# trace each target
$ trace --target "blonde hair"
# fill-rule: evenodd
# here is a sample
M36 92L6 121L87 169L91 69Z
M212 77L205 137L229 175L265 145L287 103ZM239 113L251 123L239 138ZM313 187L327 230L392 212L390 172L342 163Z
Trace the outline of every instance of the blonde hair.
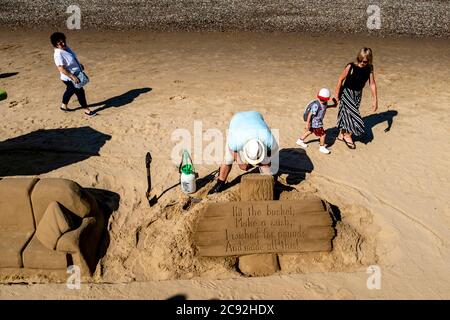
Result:
M365 57L368 60L368 64L372 66L373 56L371 48L363 47L359 52L356 58L357 63L359 63L364 60Z

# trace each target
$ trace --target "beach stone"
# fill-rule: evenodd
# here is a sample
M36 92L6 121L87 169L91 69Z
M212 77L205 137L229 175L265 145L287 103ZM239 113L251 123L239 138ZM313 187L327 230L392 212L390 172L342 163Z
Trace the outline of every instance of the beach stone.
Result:
M242 176L240 188L241 194L241 201L254 201L273 200L274 196L274 179L272 175L252 174ZM244 274L248 276L267 276L272 274L279 270L279 264L276 254L255 254L253 255L239 256L238 269Z

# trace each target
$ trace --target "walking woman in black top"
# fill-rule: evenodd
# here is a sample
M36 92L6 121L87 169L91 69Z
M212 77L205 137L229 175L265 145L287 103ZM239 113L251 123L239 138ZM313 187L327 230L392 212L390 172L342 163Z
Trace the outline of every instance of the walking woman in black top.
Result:
M371 48L362 48L358 54L356 59L356 63L351 62L345 68L341 74L338 81L335 92L335 96L339 102L339 109L337 122L337 126L340 130L337 139L345 142L350 149L355 149L356 147L353 140L352 135L359 136L364 133L364 123L359 111L362 95L362 91L368 79L372 95L372 109L374 113L378 109L377 90L372 62L373 57Z

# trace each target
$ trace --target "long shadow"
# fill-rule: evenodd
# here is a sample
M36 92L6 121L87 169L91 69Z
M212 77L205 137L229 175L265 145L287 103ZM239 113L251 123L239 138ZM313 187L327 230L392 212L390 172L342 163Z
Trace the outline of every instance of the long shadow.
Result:
M211 181L214 180L215 177L219 171L219 169L216 169L205 176L201 178L197 179L196 183L197 191L198 191L206 185ZM180 182L178 182L173 185L169 187L162 191L160 195L156 196L155 194L151 199L148 199L150 206L152 206L156 204L163 195L172 189L180 185Z
M152 206L156 204L163 195L172 189L180 185L180 182L178 182L173 185L169 187L164 190L163 190L159 196L154 195L151 199L148 199L150 206Z
M387 126L384 130L385 133L389 132L392 127L393 123L393 118L398 115L398 111L394 110L389 110L384 112L367 116L363 118L365 126L365 130L364 134L359 137L355 137L355 141L361 142L365 144L370 143L374 138L373 132L372 128L381 123L386 122Z
M216 175L218 174L220 169L216 169L205 176L201 178L197 179L196 183L197 189L197 191L204 187L205 186L210 182L215 179Z
M332 127L334 128L329 128L325 130L326 135L325 139L325 143L327 147L331 147L336 141L339 134L339 129L336 127ZM319 140L318 138L317 141Z
M374 140L373 127L383 122L387 122L387 126L384 130L385 133L389 132L393 124L393 118L398 115L398 111L394 110L389 110L384 112L370 115L362 118L364 122L365 128L365 133L358 137L356 136L353 137L354 141L356 141L367 144ZM326 143L328 147L332 146L334 144L339 133L338 127L334 127L325 130L326 134Z
M18 74L18 72L12 72L10 73L0 73L0 79L7 78L14 76Z
M124 106L131 103L140 95L151 91L153 88L145 87L146 88L134 89L120 95L113 97L98 103L91 104L88 106L94 108L100 106L102 107L93 110L97 113L101 111L112 107L117 108Z
M31 132L27 134L6 140L0 142L0 177L20 175L38 175L52 171L62 167L82 161L94 156L98 156L101 148L111 136L97 131L90 127L57 129L43 129Z

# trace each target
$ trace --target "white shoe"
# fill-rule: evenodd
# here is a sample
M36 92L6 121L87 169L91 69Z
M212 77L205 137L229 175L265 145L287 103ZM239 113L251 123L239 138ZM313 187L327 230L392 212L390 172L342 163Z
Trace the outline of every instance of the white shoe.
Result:
M304 148L306 148L309 146L305 143L304 142L304 141L300 139L299 138L296 142L296 144Z
M319 151L325 154L330 154L330 151L324 146L320 146Z

